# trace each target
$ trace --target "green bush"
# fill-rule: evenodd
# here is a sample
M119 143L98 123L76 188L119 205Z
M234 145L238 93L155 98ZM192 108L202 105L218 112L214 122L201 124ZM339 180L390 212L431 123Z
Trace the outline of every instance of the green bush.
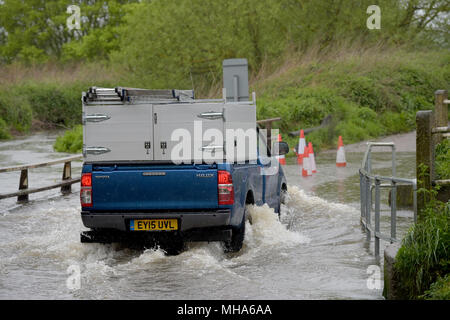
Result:
M436 179L450 179L450 143L448 139L446 139L436 146L435 153L435 171Z
M425 291L425 294L421 297L430 300L450 300L450 274L448 274L444 277L439 277L437 281L432 284L431 285L429 290Z
M389 134L405 132L410 131L415 126L410 122L415 121L415 114L409 114L405 112L396 113L394 112L386 112L380 115L380 123L384 126L385 130L385 134Z
M81 92L87 89L88 85L75 83L63 86L55 83L35 83L30 82L7 87L0 89L0 119L4 120L3 131L7 133L2 135L5 138L10 137L10 130L13 129L26 134L31 128L33 120L36 119L50 127L62 126L63 127L70 127L81 122Z
M18 95L20 93L26 96L32 108L36 118L39 120L50 124L66 126L71 126L81 122L81 93L83 89L79 85L65 86L60 86L56 84L36 84L26 84L16 89Z
M379 112L385 109L386 105L383 100L383 96L381 93L381 86L379 82L375 79L365 76L349 76L347 79L345 78L337 82L337 86L342 88L342 95L359 105L370 108L375 111Z
M432 109L434 104L434 95L429 92L434 93L439 82L435 80L436 76L431 70L424 70L419 67L408 66L399 68L395 76L396 86L399 90L399 93L402 99L403 106L402 110L411 110L413 111L421 109Z
M4 119L4 127L9 126L9 127L21 132L26 132L30 129L33 117L33 113L30 105L27 99L23 95L12 92L4 91L0 91L0 119ZM8 131L10 130L4 129Z
M432 199L422 213L424 217L416 224L411 229L403 240L402 245L398 252L396 259L395 268L399 275L404 292L408 293L410 299L418 299L430 288L431 284L440 278L447 276L450 271L450 256L449 252L450 244L450 203L445 204Z
M321 87L313 88L305 88L289 87L279 91L275 96L263 95L258 101L257 116L262 119L263 118L282 117L281 128L284 131L294 131L303 128L320 125L321 120L330 114L340 114L337 112L346 101L331 89Z
M82 152L83 138L83 128L81 125L77 125L77 126L70 130L66 131L64 135L57 138L53 146L55 151L59 152L78 153Z
M7 139L11 138L11 136L9 132L9 129L4 120L0 118L0 139Z

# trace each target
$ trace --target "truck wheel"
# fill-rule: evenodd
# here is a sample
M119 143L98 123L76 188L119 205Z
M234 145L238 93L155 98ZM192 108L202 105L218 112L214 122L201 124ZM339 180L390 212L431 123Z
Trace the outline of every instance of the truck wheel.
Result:
M277 207L275 210L275 213L279 213L278 214L279 219L281 219L281 204L285 204L286 200L286 198L287 190L283 188L280 191L280 195Z
M241 224L237 227L232 227L232 236L230 241L229 242L225 242L225 252L239 252L242 247L245 235L245 225L247 213L247 207L245 207L243 217Z
M281 201L279 201L277 206L275 210L274 209L275 213L277 213L280 220L281 216Z
M185 244L181 239L180 241L176 241L165 244L161 246L161 248L165 253L165 254L169 256L176 255L180 254L184 249Z
M81 243L96 243L109 244L113 242L116 240L115 233L106 231L104 230L92 229L89 231L84 231L80 233L80 239Z
M283 187L280 192L280 201L282 204L286 204L287 190L287 188L285 187Z

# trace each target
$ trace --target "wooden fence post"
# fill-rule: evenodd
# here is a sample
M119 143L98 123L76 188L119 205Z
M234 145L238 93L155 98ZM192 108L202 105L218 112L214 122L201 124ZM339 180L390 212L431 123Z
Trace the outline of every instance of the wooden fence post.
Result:
M272 156L272 135L271 137L272 123L267 121L265 129L267 130L267 147L269 148L269 152L271 153Z
M281 120L281 118L274 118L270 119L258 120L257 123L258 124L264 125L265 130L266 128L267 135L266 137L268 150L271 154L272 152L272 138L271 134L272 126L272 122Z
M19 190L23 190L28 189L28 169L22 169L21 172L19 184ZM23 194L25 195L19 195L17 199L18 202L25 202L29 200L29 198L28 194Z
M435 110L434 112L435 116L434 123L434 127L447 127L448 123L448 109L447 104L443 103L446 99L447 101L448 95L446 90L437 90L435 93ZM434 141L435 145L441 143L444 138L442 134L435 134Z
M64 163L64 166L62 180L67 180L71 179L71 161L69 161ZM63 194L67 194L71 192L71 184L69 184L61 186L61 191Z
M434 146L432 134L432 129L434 124L433 111L429 110L418 111L416 115L416 173L418 189L423 188L431 191L434 172ZM425 194L423 192L419 192L417 196L417 208L418 218L420 219L421 215L421 211L424 207L426 202ZM426 166L423 172L421 168L421 164Z

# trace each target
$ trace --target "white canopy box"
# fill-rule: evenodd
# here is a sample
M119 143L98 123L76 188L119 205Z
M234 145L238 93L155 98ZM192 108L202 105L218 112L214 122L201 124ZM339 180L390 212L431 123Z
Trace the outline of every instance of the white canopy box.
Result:
M151 162L202 163L256 160L256 107L254 101L227 102L226 100L195 100L192 91L168 90L153 90L122 88L94 88L83 94L83 153L86 162L112 162L135 161Z

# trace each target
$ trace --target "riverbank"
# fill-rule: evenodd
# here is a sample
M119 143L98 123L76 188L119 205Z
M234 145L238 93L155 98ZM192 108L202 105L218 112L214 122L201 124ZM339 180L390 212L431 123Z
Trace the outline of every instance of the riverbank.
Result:
M440 54L434 52L413 51L407 52L401 49L387 48L383 51L375 49L358 51L346 50L329 54L326 58L320 56L307 55L293 59L278 71L257 82L254 86L258 95L258 119L280 117L281 121L277 123L285 141L294 146L299 137L288 137L286 133L308 128L317 127L325 117L332 116L331 124L308 134L307 138L314 146L315 151L337 148L337 136L342 136L345 144L352 144L393 134L410 132L415 129L415 115L418 110L434 109L434 91L443 86L447 89L450 70L448 62L450 58L448 52ZM438 59L432 62L428 59Z
M365 152L367 148L367 144L370 140L370 142L394 142L397 152L416 152L416 130L410 132L391 135L378 138L362 141L357 143L349 144L344 145L346 152ZM336 149L328 149L321 152L326 153L331 153L336 152Z
M263 68L250 74L250 90L257 93L257 119L281 117L281 121L274 124L273 128L278 128L285 141L292 145L297 143L299 137L289 137L288 132L317 126L325 116L332 115L333 119L330 125L309 134L308 139L313 143L315 151L335 149L339 134L343 137L344 143L351 144L376 138L388 134L409 132L415 128L415 113L421 109L434 109L434 91L439 88L448 88L450 68L448 51L436 49L411 51L400 48L376 48L335 48L325 53L313 48L311 52L293 54L280 60L278 68L267 70ZM85 77L93 72L88 66L81 65L78 69L46 70L23 75L20 81L5 82L0 89L0 139L10 138L17 133L29 133L36 123L52 126L71 128L81 123L81 111L80 94L91 86L117 86L152 87L152 83L131 81L125 74L111 72L107 67L96 66L97 76L90 78ZM208 88L194 85L199 97L220 97L220 88L213 84ZM178 87L175 80L172 87Z

